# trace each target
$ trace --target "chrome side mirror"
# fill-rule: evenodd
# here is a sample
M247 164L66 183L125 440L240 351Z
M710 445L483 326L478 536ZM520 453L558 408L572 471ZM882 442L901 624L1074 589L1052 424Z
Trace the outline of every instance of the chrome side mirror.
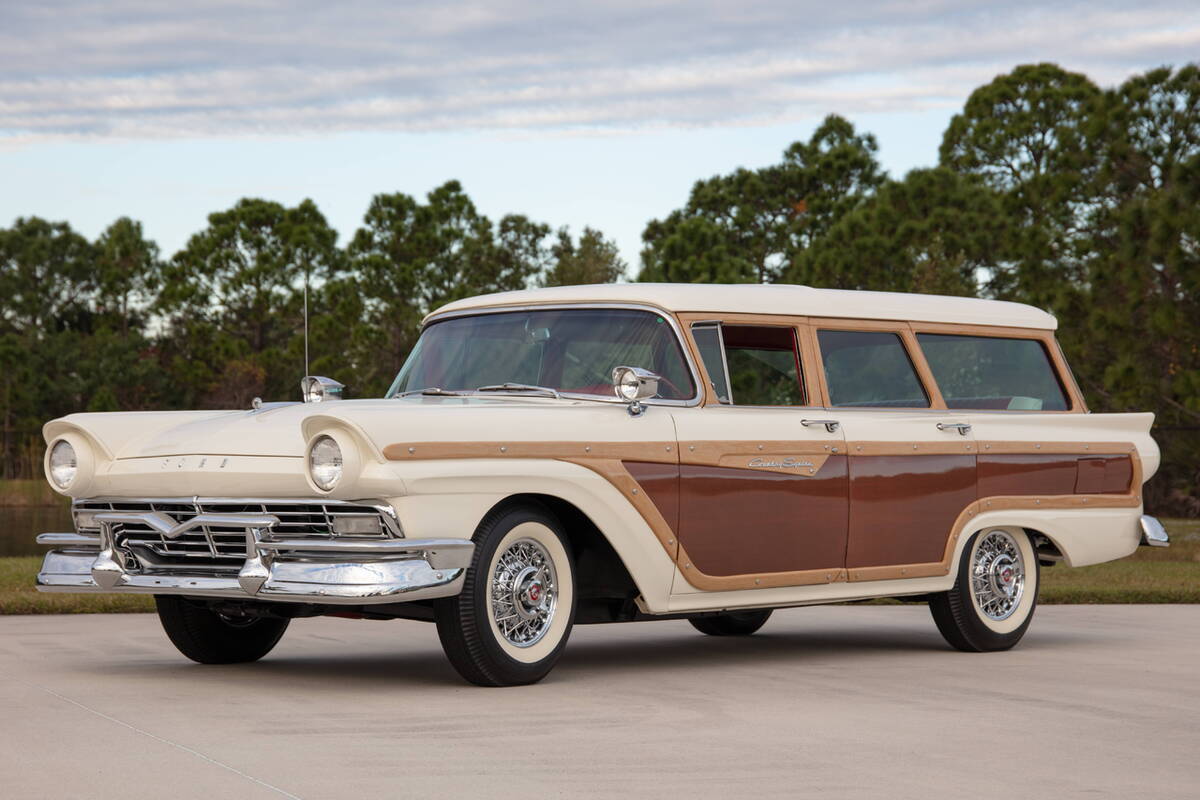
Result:
M636 367L618 366L613 369L612 374L613 387L615 395L629 404L629 413L633 416L637 416L644 412L644 406L640 401L655 397L658 393L659 376L647 370Z
M302 395L304 403L316 403L342 399L344 384L332 379L321 376L305 376L301 382Z

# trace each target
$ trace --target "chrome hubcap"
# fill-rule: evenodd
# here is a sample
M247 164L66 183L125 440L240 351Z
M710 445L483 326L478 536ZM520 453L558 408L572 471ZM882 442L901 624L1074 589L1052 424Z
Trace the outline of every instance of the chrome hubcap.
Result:
M550 628L557 606L557 582L553 564L547 552L539 542L525 537L513 543L499 556L491 582L491 594L494 622L501 635L510 643L518 647L529 647L541 640Z
M976 548L972 566L971 586L974 597L983 614L992 620L1001 621L1011 616L1020 603L1025 588L1025 569L1019 546L1011 535L1002 531L992 531L983 536Z

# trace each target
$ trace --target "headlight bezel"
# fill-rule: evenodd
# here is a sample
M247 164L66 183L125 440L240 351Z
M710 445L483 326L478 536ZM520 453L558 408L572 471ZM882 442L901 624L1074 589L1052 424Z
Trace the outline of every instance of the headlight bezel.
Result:
M44 476L51 489L60 494L72 497L83 497L95 489L97 459L106 457L103 453L98 453L98 445L78 430L58 430L49 440L43 456L43 466ZM58 443L63 441L73 449L76 461L76 470L68 484L62 485L55 479L51 469L51 455Z
M342 481L346 472L346 452L336 437L328 433L323 433L314 437L308 448L306 459L309 478L315 487L321 491L327 493L334 491ZM315 462L320 452L323 458L328 460L319 465Z

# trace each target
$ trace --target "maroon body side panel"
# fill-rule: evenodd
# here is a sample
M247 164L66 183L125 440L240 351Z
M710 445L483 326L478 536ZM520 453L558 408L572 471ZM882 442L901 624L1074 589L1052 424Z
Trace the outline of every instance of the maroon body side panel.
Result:
M996 455L983 454L978 457L979 497L1005 496L1091 494L1102 493L1123 493L1128 491L1132 478L1132 463L1129 455L1107 455L1089 456L1042 454Z
M622 464L658 509L672 531L678 535L679 525L679 466L674 464L627 461Z
M1077 455L1017 454L993 455L981 454L978 461L979 497L1022 495L1060 495L1073 493L1077 475Z
M1099 494L1124 493L1129 491L1133 470L1131 457L1124 455L1081 457L1078 462L1078 475L1074 491L1078 494Z
M680 467L679 539L695 567L704 573L716 576L842 568L844 564L848 518L846 456L830 456L814 477L805 477L761 470L689 465Z
M975 455L905 455L901 456L856 456L850 460L850 496L851 506L847 561L847 568L883 566L936 562L942 559L947 541L958 515L977 498Z

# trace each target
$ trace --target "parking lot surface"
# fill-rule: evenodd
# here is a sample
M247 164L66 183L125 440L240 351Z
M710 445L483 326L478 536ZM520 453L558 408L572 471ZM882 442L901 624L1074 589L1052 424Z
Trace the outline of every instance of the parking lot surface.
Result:
M924 606L840 606L778 611L759 634L747 639L706 638L681 621L577 627L561 663L541 685L483 690L462 683L443 658L433 625L320 619L295 621L274 653L255 665L196 666L175 652L152 615L0 617L0 796L7 798L84 797L102 798L563 797L880 797L897 798L1200 797L1200 606L1059 606L1038 608L1031 630L1017 650L995 654L962 654L946 648Z

